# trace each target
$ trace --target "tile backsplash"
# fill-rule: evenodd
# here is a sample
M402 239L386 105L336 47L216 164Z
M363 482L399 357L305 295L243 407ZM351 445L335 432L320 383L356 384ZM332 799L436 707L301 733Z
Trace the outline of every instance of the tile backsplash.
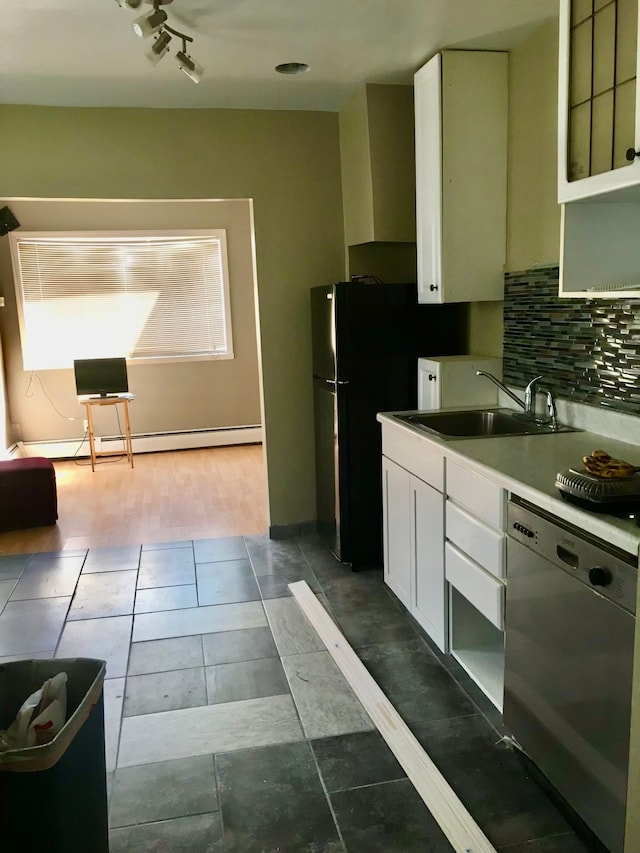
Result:
M511 273L505 276L503 373L507 384L522 388L533 377L540 374L544 376L543 384L552 390L557 397L640 415L640 299L559 299L558 294L559 267L555 266Z

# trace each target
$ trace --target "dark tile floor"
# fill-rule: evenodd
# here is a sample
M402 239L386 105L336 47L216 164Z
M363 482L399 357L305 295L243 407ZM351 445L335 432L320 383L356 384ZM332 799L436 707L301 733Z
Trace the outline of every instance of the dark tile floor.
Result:
M271 851L449 852L453 850L292 598L287 583L306 580L499 853L582 853L586 850L558 809L530 776L512 750L502 742L501 716L454 660L434 649L375 572L353 574L336 560L316 537L278 543L262 536L0 558L0 662L14 658L92 656L106 659L105 717L112 853L163 851L170 853L267 853Z

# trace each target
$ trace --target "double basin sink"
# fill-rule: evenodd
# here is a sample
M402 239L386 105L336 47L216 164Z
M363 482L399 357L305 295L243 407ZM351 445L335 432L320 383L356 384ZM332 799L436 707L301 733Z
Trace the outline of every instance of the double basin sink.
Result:
M421 412L399 415L395 417L401 421L445 440L463 439L487 437L498 437L549 434L578 431L573 428L562 425L554 427L550 424L537 422L514 410L493 408L486 408L473 410Z

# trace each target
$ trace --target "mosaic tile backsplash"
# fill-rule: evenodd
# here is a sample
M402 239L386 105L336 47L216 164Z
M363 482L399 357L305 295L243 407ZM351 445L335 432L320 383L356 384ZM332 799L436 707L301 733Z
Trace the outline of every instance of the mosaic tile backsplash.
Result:
M503 372L506 383L521 388L533 377L540 374L544 376L543 384L560 397L640 415L640 299L562 299L558 298L559 270L558 266L506 274L505 279Z

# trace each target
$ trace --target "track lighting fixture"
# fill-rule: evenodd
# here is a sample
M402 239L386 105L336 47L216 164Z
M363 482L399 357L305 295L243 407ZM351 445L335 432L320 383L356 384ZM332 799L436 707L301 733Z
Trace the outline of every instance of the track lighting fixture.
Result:
M180 68L193 82L198 83L204 73L204 68L187 53L187 43L193 43L193 38L171 27L167 22L167 13L160 7L174 1L172 0L115 0L121 8L138 9L145 1L153 6L152 11L135 19L133 23L134 32L141 38L146 38L155 34L155 39L151 45L145 52L148 59L155 66L167 53L173 36L178 37L182 43L182 49L177 51L175 55Z
M146 52L147 57L153 65L156 65L168 51L171 38L168 32L163 30L158 35L151 46Z
M203 67L192 59L184 50L176 52L176 59L180 68L193 82L198 83L203 75L204 71Z
M134 32L140 37L145 38L160 30L167 20L167 14L164 10L154 7L153 11L134 20L133 25Z

